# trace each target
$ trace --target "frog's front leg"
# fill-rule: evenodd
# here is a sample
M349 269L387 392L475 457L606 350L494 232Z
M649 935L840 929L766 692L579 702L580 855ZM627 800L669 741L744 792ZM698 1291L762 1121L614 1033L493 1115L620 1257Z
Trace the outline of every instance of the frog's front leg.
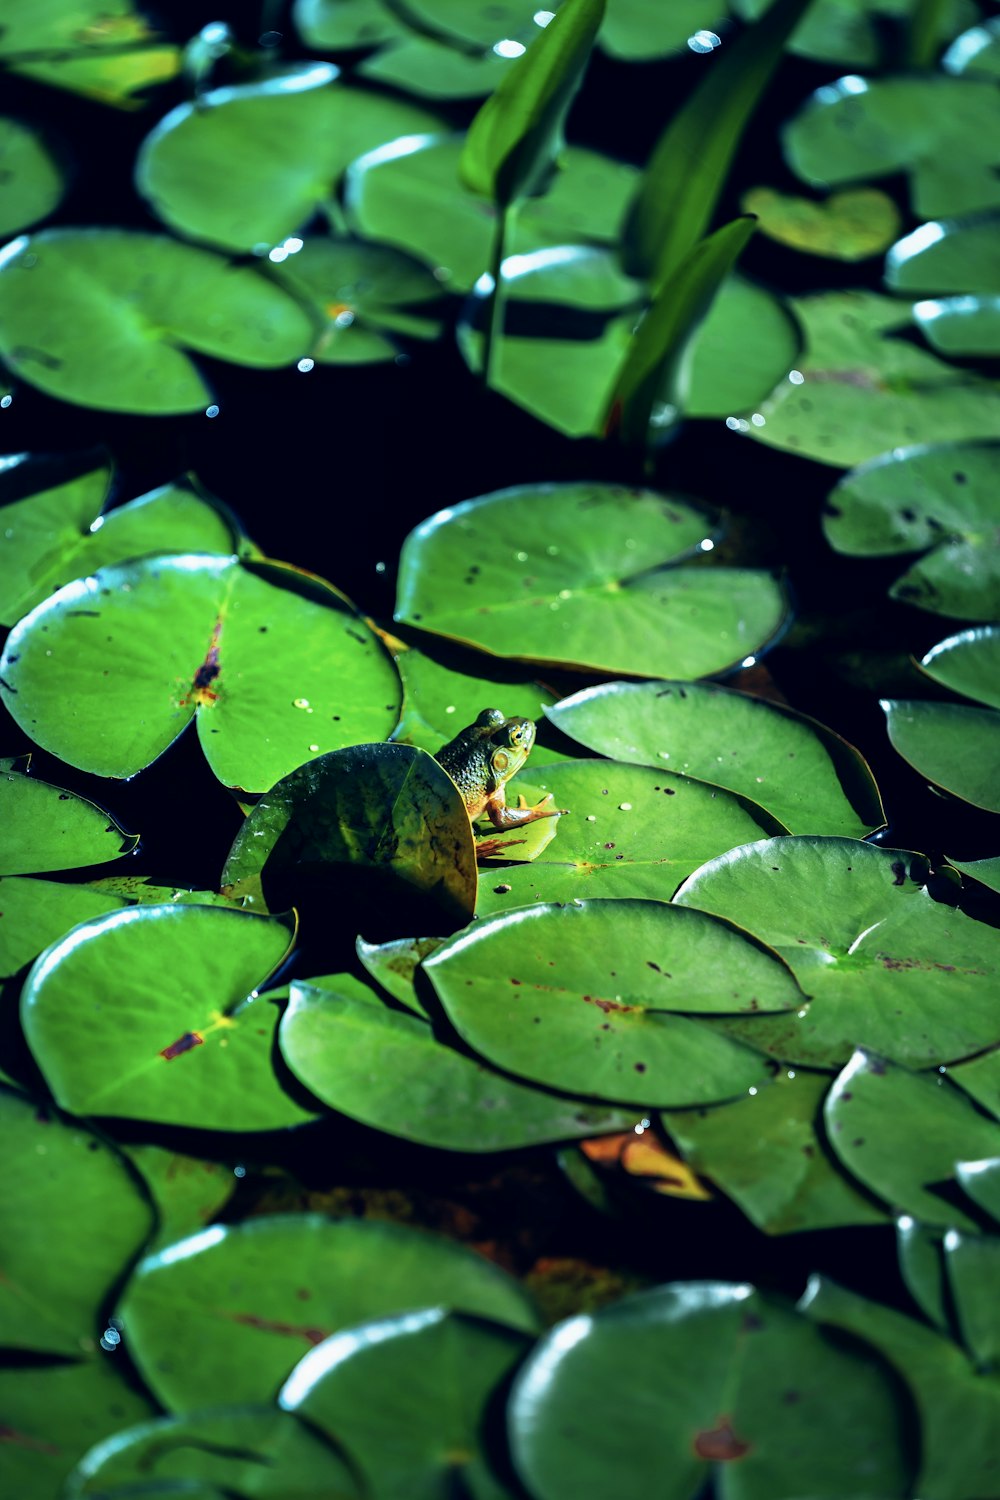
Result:
M506 804L506 789L502 785L487 801L485 810L493 826L499 830L519 827L544 817L556 817L564 815L568 810L548 807L544 804L552 801L553 793L548 793L536 806L530 807L523 796L519 796L517 809L511 809Z

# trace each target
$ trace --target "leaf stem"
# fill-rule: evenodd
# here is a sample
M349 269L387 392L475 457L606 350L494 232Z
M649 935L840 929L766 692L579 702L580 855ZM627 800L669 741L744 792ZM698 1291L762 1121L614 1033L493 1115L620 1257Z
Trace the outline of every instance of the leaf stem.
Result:
M485 389L490 387L491 377L502 336L504 305L502 286L502 267L507 237L514 211L512 206L502 207L498 206L491 248L489 272L492 278L489 313L483 353L482 379Z

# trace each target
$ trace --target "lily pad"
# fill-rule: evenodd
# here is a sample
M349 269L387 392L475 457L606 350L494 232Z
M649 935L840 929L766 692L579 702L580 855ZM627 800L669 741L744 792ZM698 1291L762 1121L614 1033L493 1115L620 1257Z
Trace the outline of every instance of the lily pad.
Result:
M276 266L273 276L312 308L320 332L310 351L314 360L322 364L362 364L395 359L397 352L394 334L423 339L436 338L442 326L438 305L443 296L441 287L424 265L389 247L311 236Z
M907 700L882 700L890 740L897 752L925 778L963 800L993 812L1000 812L1000 712L956 704Z
M423 960L438 948L445 939L433 937L399 939L380 944L371 944L359 936L356 942L357 956L366 971L391 998L421 1017L428 1018L428 1012L417 991L417 977Z
M691 45L698 34L706 29L706 23L719 25L726 20L726 6L723 0L707 7L702 0L673 0L665 6L657 0L607 0L605 16L598 39L599 48L610 56L624 62L644 61L682 53L688 48L697 53L703 49Z
M314 330L297 301L253 267L233 264L217 254L159 235L116 229L49 229L13 240L0 255L0 352L9 370L50 396L101 410L163 415L200 411L212 400L211 389L189 355L194 352L258 368L275 368L293 363L306 351Z
M885 281L893 290L903 292L944 293L994 293L1000 290L1000 212L987 212L967 217L923 224L892 246L886 258Z
M78 1357L96 1352L101 1306L146 1239L153 1225L152 1207L118 1152L81 1125L63 1121L55 1111L0 1089L0 1117L7 1156L4 1195L6 1205L0 1250L4 1271L0 1289L0 1343L7 1348ZM59 1243L59 1255L50 1253L53 1243Z
M957 1204L958 1194L946 1190L954 1180L955 1163L964 1157L997 1155L1000 1150L1000 1125L985 1119L944 1077L920 1077L878 1056L859 1049L831 1086L825 1108L827 1132L832 1147L846 1168L893 1209L909 1213L924 1223L975 1229L975 1225Z
M767 1072L761 1056L712 1031L693 1016L724 1011L758 1012L796 1007L801 997L786 967L726 924L706 919L687 924L679 909L651 900L601 900L525 907L508 915L484 919L439 948L423 965L449 1017L463 1039L500 1068L554 1088L627 1103L677 1106L712 1102L741 1093Z
M460 1485L469 1495L499 1497L507 1493L490 1460L485 1418L487 1404L525 1351L528 1341L523 1333L474 1320L436 1307L357 1326L329 1339L302 1358L278 1397L285 1410L303 1414L309 1423L343 1446L367 1481L366 1493L382 1496L413 1494L443 1498Z
M0 665L3 696L17 722L36 742L77 767L107 776L131 776L157 758L193 718L212 771L226 784L262 791L309 758L341 746L384 736L396 722L400 689L393 667L372 631L330 584L282 564L242 562L232 555L159 555L106 567L59 590L23 619L10 635Z
M63 174L39 133L18 120L0 115L0 181L3 187L0 196L0 239L4 239L50 214L58 205L64 190Z
M948 357L973 357L984 358L1000 355L1000 296L982 297L963 296L950 298L922 300L914 305L914 317L931 347Z
M462 188L457 174L463 139L426 135L404 137L353 161L345 179L345 202L351 224L361 237L394 245L428 263L445 289L461 293L470 289L488 264L495 209ZM569 146L544 196L526 201L520 209L508 241L510 253L581 242L614 244L638 175L637 170L592 151Z
M817 60L866 68L875 68L882 58L886 45L886 27L893 20L904 26L911 22L912 0L815 0L791 39L788 50L798 55ZM937 8L936 32L942 44L973 16L969 0L945 0L945 4ZM742 19L756 19L773 0L731 0L730 8Z
M346 974L315 983L294 983L280 1030L281 1051L293 1073L325 1104L368 1125L425 1145L453 1151L476 1152L499 1151L630 1128L634 1115L586 1100L551 1094L499 1073L436 1037L427 1019L391 1009L366 985Z
M13 876L0 877L0 980L11 978L37 957L40 952L78 923L121 908L127 904L122 898L94 890L87 886Z
M708 520L687 504L646 491L593 482L523 487L496 492L442 511L421 524L405 541L400 563L396 618L502 656L642 675L694 677L722 670L763 645L779 627L786 607L781 586L767 573L748 570L663 567L693 550L710 528Z
M89 800L17 771L0 767L0 814L6 835L0 858L0 875L23 874L76 868L112 861L133 853L139 844L139 835L126 833L108 814Z
M828 1075L788 1069L751 1089L747 1097L713 1108L662 1113L663 1124L693 1169L719 1186L761 1230L773 1234L885 1222L886 1214L867 1194L860 1191L832 1160L822 1130L822 1102L829 1086Z
M945 1263L954 1300L958 1325L963 1343L979 1368L992 1369L1000 1355L1000 1311L997 1304L996 1288L1000 1281L1000 1238L976 1233L959 1233L952 1228L944 1238Z
M255 1500L305 1500L322 1495L327 1500L357 1500L359 1492L353 1472L340 1453L309 1426L272 1406L226 1406L182 1416L162 1417L124 1429L92 1447L83 1455L67 1482L64 1500L126 1500L143 1493L208 1500L225 1495L253 1495Z
M805 351L797 368L760 404L757 414L764 420L740 427L757 441L832 465L850 467L894 449L920 442L929 444L968 442L993 434L1000 426L1000 383L947 363L902 337L912 322L910 309L896 300L857 290L821 293L790 300L790 305L805 331Z
M873 1345L888 1361L912 1392L920 1424L921 1467L911 1493L946 1496L977 1496L989 1493L995 1482L997 1425L1000 1420L1000 1387L996 1381L979 1377L959 1347L927 1326L815 1275L799 1305L815 1321L843 1329ZM956 1432L962 1433L961 1443L954 1440Z
M160 1248L201 1228L224 1208L236 1187L236 1179L230 1167L217 1162L200 1159L156 1145L145 1143L122 1147L123 1153L141 1175L156 1209L156 1235L147 1250Z
M822 187L883 177L903 170L909 174L913 213L926 220L1000 205L996 168L1000 158L1000 99L992 82L933 76L897 76L871 81L852 75L818 89L801 112L784 129L784 151L789 165L805 182Z
M710 857L780 827L762 811L725 792L649 768L596 759L525 768L511 786L533 806L551 793L554 807L569 809L569 816L560 818L554 839L529 864L481 868L477 912L480 916L537 901L568 901L586 897L648 897L668 901L679 883ZM517 843L521 830L511 830L508 857L516 861L525 857Z
M393 40L359 65L358 74L429 100L474 99L484 97L496 88L520 52L511 57L491 50L470 55L426 36L408 35Z
M951 856L947 856L948 863L965 875L977 880L992 890L1000 893L1000 856L973 861L960 861Z
M237 551L238 543L231 520L192 481L167 485L101 514L112 471L109 464L60 483L48 484L49 463L29 455L20 455L7 461L0 479L0 523L4 576L0 582L0 619L10 626L61 586L109 563L167 550L223 552Z
M259 880L315 880L318 871L325 869L382 876L438 901L449 918L467 921L475 906L475 854L468 815L455 783L430 755L414 747L391 744L367 744L322 756L284 777L252 810L236 839L223 871L223 887L247 887Z
M805 252L847 262L864 260L885 250L899 232L901 217L892 199L880 190L863 188L834 193L822 201L811 200L766 187L747 190L741 200L741 210L757 216L760 230L771 239Z
M1000 1156L976 1161L959 1162L956 1166L955 1175L966 1194L995 1220L1000 1223Z
M724 788L763 809L788 831L862 836L885 822L881 802L870 770L856 750L827 728L793 711L718 685L681 682L624 683L614 681L583 690L545 709L546 716L567 735L590 749L622 761L656 767L664 774L665 783L676 788L681 777Z
M160 32L127 0L48 0L41 5L15 7L5 19L0 45L0 60L6 68L49 86L64 88L121 108L138 108L142 102L132 96L175 76L181 68L180 48L165 43Z
M955 692L991 707L1000 709L1000 626L985 626L962 631L938 643L921 660L920 666L932 679Z
M448 1240L386 1222L327 1218L317 1214L261 1217L236 1226L214 1226L141 1261L123 1295L120 1313L129 1332L129 1349L145 1381L168 1410L193 1412L224 1391L231 1402L269 1401L300 1357L325 1339L354 1324L434 1305L471 1313L532 1334L538 1318L519 1284L490 1262Z
M292 15L296 29L308 46L331 51L372 46L399 34L405 29L380 0L294 0Z
M258 83L222 87L176 107L154 128L141 147L136 163L136 184L159 218L181 233L231 250L262 252L278 245L307 223L330 195L349 161L389 141L438 128L438 118L409 103L335 81L339 71L330 63L302 62Z
M1000 477L1000 442L908 448L886 453L843 478L830 494L823 521L826 538L836 550L859 556L923 553L892 586L890 596L938 613L961 618L991 620L1000 615L1000 560L992 537L1000 519L997 485Z
M302 1122L309 1113L282 1090L272 1071L271 1052L277 1017L273 1008L255 997L255 990L286 958L294 931L293 918L257 916L223 908L180 905L130 907L81 924L47 950L34 965L22 992L22 1020L28 1043L59 1104L80 1114L127 1117L206 1129L268 1130Z
M1000 1048L994 1048L948 1071L953 1082L957 1084L984 1109L1000 1121Z
M729 852L696 871L675 896L675 902L709 911L753 933L785 959L811 1002L790 1016L754 1018L751 1032L743 1021L726 1018L725 1029L787 1062L818 1067L842 1066L859 1045L911 1066L924 1067L962 1059L997 1041L995 994L1000 957L1000 932L932 899L924 885L928 865L921 856L846 839L801 836L767 840ZM963 1006L955 1007L954 988L960 975L963 988Z
M1000 17L993 16L983 20L982 24L970 28L955 38L941 60L941 66L948 72L957 76L969 75L975 77L1000 78Z
M943 1255L943 1243L946 1231L938 1225L922 1224L907 1214L897 1218L897 1250L900 1272L907 1289L931 1324L950 1337L951 1329Z
M909 1478L902 1409L885 1371L851 1347L822 1338L797 1314L745 1284L678 1282L622 1299L614 1306L558 1324L536 1347L515 1379L508 1415L512 1453L518 1472L538 1500L600 1500L612 1494L630 1498L653 1493L663 1500L693 1500L715 1476L731 1500L766 1500L777 1495L874 1496L906 1493ZM588 1391L630 1391L610 1422L594 1423Z

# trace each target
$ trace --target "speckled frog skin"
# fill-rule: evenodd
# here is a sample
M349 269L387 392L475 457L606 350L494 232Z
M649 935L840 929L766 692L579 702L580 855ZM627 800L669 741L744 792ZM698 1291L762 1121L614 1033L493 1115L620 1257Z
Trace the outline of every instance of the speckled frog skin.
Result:
M495 829L502 830L518 827L544 817L559 816L565 811L546 806L552 799L550 793L535 807L529 807L521 796L515 809L506 806L506 785L524 764L535 741L535 726L531 720L506 716L497 708L482 710L474 722L439 750L435 757L458 786L471 821L486 813Z

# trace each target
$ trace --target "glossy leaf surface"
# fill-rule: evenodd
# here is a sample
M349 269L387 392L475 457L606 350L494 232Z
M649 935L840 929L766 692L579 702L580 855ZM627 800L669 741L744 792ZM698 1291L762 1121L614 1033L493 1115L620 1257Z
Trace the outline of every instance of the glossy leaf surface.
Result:
M887 285L900 292L945 293L991 293L1000 290L1000 212L988 212L964 218L923 224L892 246L886 258L885 279Z
M81 885L12 876L0 878L0 979L10 978L35 959L40 952L78 923L120 908L126 904L122 898Z
M913 309L914 317L928 342L934 349L948 357L970 357L985 358L1000 355L1000 296L981 297L961 296L941 299L929 299L918 302Z
M135 851L140 835L127 833L108 814L87 799L15 770L0 769L0 817L4 830L4 843L0 855L0 875L25 874L77 868L116 860Z
M972 804L994 812L1000 812L1000 712L958 704L904 700L883 700L889 738L899 754L932 783Z
M131 1331L131 1350L145 1380L168 1409L188 1412L216 1399L222 1390L232 1402L270 1400L302 1354L345 1327L430 1305L474 1313L527 1333L536 1330L536 1314L517 1283L493 1264L447 1240L389 1223L302 1215L261 1217L238 1226L215 1226L142 1261L125 1291L120 1311ZM206 1317L216 1333L209 1344L205 1340Z
M920 664L926 674L940 684L979 703L1000 709L1000 626L987 626L962 631L936 644L922 659Z
M48 949L33 967L22 993L22 1021L31 1050L61 1106L79 1113L137 1118L210 1129L267 1130L301 1122L308 1113L280 1088L271 1065L272 1040L277 1018L273 1008L252 994L287 955L294 926L291 919L263 917L217 907L156 905L133 907L90 920Z

